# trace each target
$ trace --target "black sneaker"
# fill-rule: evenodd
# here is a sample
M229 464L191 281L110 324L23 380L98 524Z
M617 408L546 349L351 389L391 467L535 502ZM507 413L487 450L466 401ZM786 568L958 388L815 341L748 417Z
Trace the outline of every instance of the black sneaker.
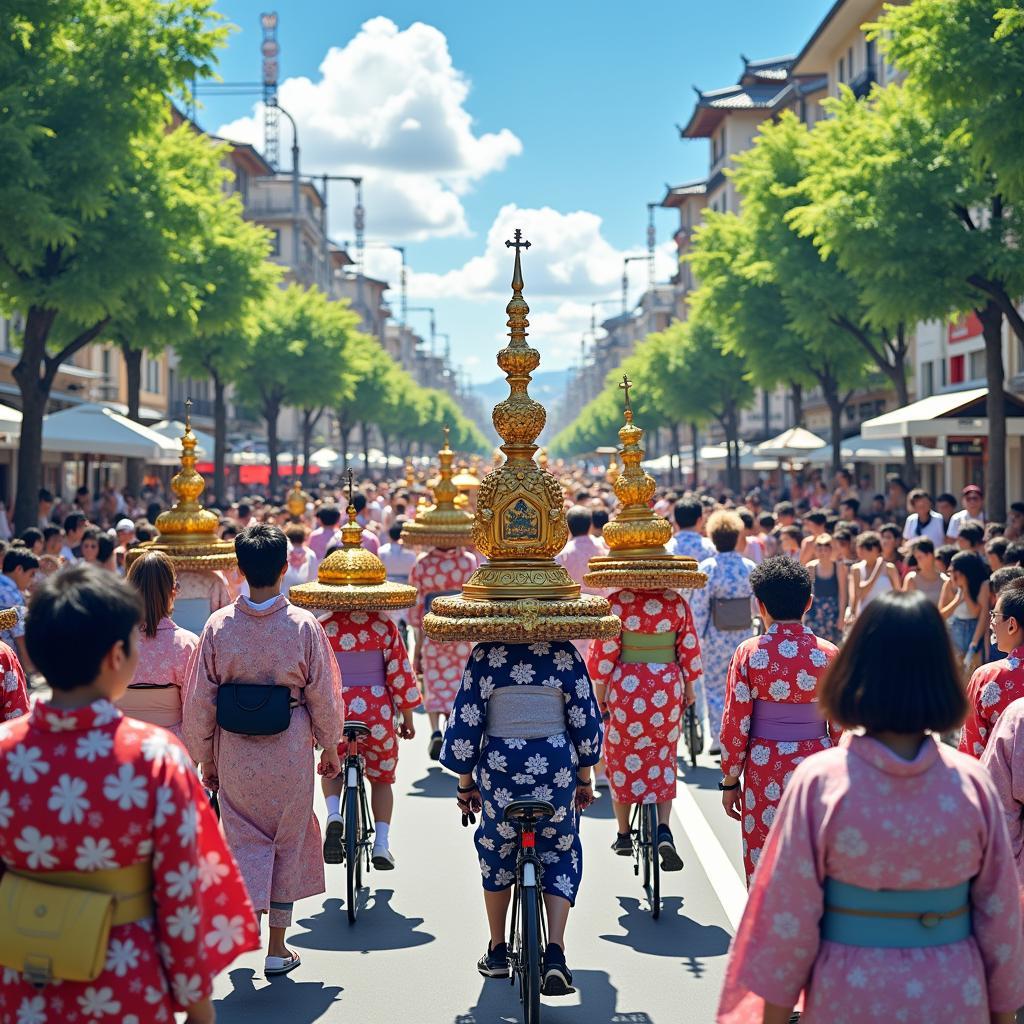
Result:
M479 959L477 966L478 971L483 977L504 979L510 976L507 947L506 943L503 942L492 948L489 942L487 953Z
M572 984L572 975L567 966L563 949L555 943L549 943L544 954L542 969L542 982L541 995L552 997L571 995L576 991Z
M676 849L671 831L667 825L659 824L658 829L657 847L661 860L661 869L669 872L682 870L685 864Z
M324 861L328 864L341 864L344 860L344 829L342 820L336 816L331 816L326 825L323 852Z
M435 761L439 760L443 740L441 731L434 731L431 736L428 748L428 753L430 758Z
M633 852L632 834L628 833L617 833L616 838L611 847L612 850L616 855L624 857L631 856Z

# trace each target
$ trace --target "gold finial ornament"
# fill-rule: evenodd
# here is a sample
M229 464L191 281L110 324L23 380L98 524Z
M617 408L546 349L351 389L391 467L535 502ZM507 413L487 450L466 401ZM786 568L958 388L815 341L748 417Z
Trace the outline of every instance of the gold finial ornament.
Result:
M473 536L473 516L455 507L459 494L452 478L454 453L449 444L449 426L444 426L444 446L439 450L440 474L433 486L435 505L422 509L417 508L416 520L403 524L402 539L406 545L447 549L471 545Z
M186 399L185 433L182 437L181 470L172 478L170 487L178 499L172 508L159 514L155 524L159 535L155 540L141 544L127 552L125 561L128 566L138 557L150 550L162 551L170 558L176 569L197 571L229 569L237 564L233 542L220 540L216 535L219 524L219 516L200 505L199 500L205 489L205 480L195 469L197 440L191 428L191 399Z
M591 558L589 571L583 578L586 585L598 588L661 589L699 589L705 587L707 576L697 570L697 562L689 557L667 554L665 547L672 535L672 527L668 520L652 511L650 504L656 489L656 482L640 466L645 451L640 445L644 431L634 423L629 392L634 383L625 374L618 387L624 391L624 423L618 433L621 444L620 452L623 466L613 485L619 504L618 514L603 528L603 536L610 550L609 555Z
M289 589L289 599L295 604L314 610L377 611L401 609L412 606L418 600L416 587L388 581L385 567L378 557L361 546L362 532L353 502L354 482L352 470L348 469L348 486L349 498L347 523L341 528L342 548L329 554L319 566L317 581L294 586Z
M479 489L473 530L475 546L487 559L464 585L461 596L436 598L422 624L426 634L439 642L459 640L521 642L615 637L622 626L605 599L580 593L580 588L554 559L568 538L562 491L556 480L535 465L536 439L545 425L545 409L527 393L531 375L540 363L540 352L526 344L529 308L522 294L521 250L530 248L519 229L506 245L515 249L512 297L506 308L510 342L498 353L497 362L509 383L510 395L495 407L491 417L507 461L485 478Z
M292 487L287 496L286 507L291 517L295 520L301 519L306 512L307 504L312 498L303 489L300 481L297 476Z

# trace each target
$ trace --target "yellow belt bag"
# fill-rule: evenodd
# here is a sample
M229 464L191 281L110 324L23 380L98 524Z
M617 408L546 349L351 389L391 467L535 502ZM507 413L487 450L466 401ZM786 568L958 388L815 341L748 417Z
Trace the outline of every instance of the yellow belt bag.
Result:
M54 980L94 981L103 970L107 955L110 929L114 926L142 920L153 915L151 862L145 861L127 867L91 872L30 872L7 869L0 880L0 965L21 972L29 982L40 987Z

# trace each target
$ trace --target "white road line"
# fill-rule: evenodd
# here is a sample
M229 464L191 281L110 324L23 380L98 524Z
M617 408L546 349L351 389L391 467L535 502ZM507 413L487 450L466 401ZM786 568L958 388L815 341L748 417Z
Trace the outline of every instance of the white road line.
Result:
M694 849L705 873L734 931L738 928L747 898L746 889L722 846L685 783L679 783L674 808L682 828Z

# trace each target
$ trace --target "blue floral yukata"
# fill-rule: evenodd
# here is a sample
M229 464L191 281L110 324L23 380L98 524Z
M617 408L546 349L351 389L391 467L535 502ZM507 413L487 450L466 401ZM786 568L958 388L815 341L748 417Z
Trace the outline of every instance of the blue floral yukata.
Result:
M556 809L554 817L539 824L535 844L544 869L542 883L544 891L574 903L582 875L582 854L575 803L577 766L592 766L599 760L603 736L601 720L585 664L573 645L567 642L502 645L494 642L478 644L469 658L444 738L440 759L443 765L455 773L474 773L484 806L475 835L484 888L496 892L512 886L519 842L516 828L503 820L503 808L516 799L549 800ZM487 704L494 690L522 685L546 685L561 690L565 698L566 730L541 739L497 738L486 735Z

